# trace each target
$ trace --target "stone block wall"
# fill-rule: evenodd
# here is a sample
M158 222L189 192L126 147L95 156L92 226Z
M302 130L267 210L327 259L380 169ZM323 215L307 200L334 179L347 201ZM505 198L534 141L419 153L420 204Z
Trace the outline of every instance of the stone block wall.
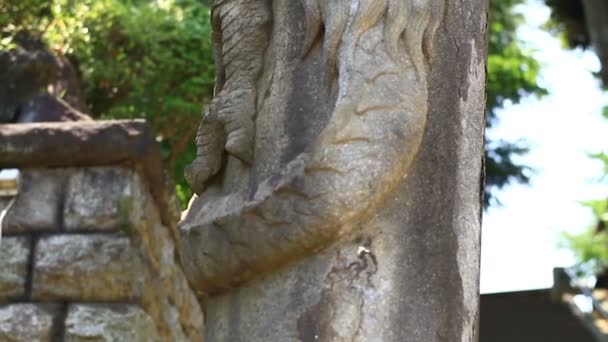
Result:
M138 172L126 167L84 167L80 168L28 169L21 171L19 190L2 223L3 235L0 241L0 341L202 341L204 320L202 311L195 294L190 288L178 262L175 234L175 227L164 225L157 205L146 184Z

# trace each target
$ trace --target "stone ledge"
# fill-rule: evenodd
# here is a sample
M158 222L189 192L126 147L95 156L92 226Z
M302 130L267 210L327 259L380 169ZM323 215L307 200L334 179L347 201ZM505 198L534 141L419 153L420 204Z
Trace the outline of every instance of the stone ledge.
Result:
M176 203L170 181L164 174L160 149L152 131L144 120L119 120L115 121L59 122L0 125L0 168L38 168L42 167L59 168L94 166L123 165L133 168L143 175L149 186L161 214L163 224L174 225L179 219L179 209L175 207Z
M85 235L59 235L42 238L35 247L34 270L32 285L32 296L33 300L51 301L55 300L76 301L94 301L107 302L130 301L136 297L145 282L146 273L136 252L132 247L128 237L121 235L107 235L95 234Z

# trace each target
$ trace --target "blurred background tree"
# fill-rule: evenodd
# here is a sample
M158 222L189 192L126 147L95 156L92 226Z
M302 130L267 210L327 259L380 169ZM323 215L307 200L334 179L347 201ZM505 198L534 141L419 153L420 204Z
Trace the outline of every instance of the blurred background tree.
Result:
M42 41L53 54L66 57L76 68L81 81L88 110L95 118L108 119L145 118L156 130L158 139L161 144L165 164L174 178L180 199L184 204L191 194L185 183L182 169L195 156L194 137L201 114L202 105L210 99L213 91L214 73L209 9L195 0L28 0L20 1L0 0L0 50L20 49L19 41L16 37L25 33L32 39Z
M567 47L574 48L580 47L584 49L592 47L600 60L602 65L602 69L598 74L605 86L608 86L608 2L604 0L545 0L546 4L552 9L552 20L547 26L562 35L562 39Z
M487 89L487 128L490 129L499 123L498 111L507 103L517 104L527 95L543 96L548 92L537 83L538 75L541 67L532 55L533 51L525 48L517 37L517 27L525 22L522 15L515 12L516 6L523 4L526 0L490 0L490 11ZM498 203L498 198L495 191L513 182L522 183L528 183L531 172L530 168L517 162L516 157L527 153L529 147L523 142L518 142L501 140L495 141L486 138L486 206Z
M203 106L212 96L214 74L209 17L209 1L181 0L0 0L0 50L19 49L19 43L14 36L25 33L43 42L50 51L69 60L78 72L89 111L95 118L146 118L155 128L163 149L166 165L174 178L180 198L184 204L191 194L184 180L183 167L195 157L194 137ZM518 103L526 94L542 95L547 93L536 81L540 67L529 50L525 49L516 37L516 29L523 21L522 16L514 13L513 8L526 0L491 0L488 76L488 128L498 124L497 111L506 103ZM529 169L513 159L527 151L527 147L520 142L500 141L487 141L486 154L487 183L486 204L497 202L495 190L513 182L528 183Z
M564 45L569 48L593 49L600 61L601 69L596 75L601 81L604 88L608 87L608 2L604 0L545 0L546 4L552 9L552 18L547 27L561 35ZM598 266L600 275L598 281L598 286L608 287L608 198L591 200L583 203L591 209L595 217L595 223L586 231L578 235L565 235L565 244L574 252L581 263L591 262ZM599 176L598 182L608 182L608 155L606 151L594 153L591 157L604 164L603 175ZM605 107L603 115L608 121L608 107Z

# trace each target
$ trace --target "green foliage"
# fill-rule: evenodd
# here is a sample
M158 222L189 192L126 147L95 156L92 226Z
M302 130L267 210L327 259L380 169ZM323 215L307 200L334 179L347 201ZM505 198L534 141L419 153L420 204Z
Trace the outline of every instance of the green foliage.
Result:
M486 183L490 186L501 188L513 181L521 183L525 183L529 182L529 174L533 171L525 166L517 164L512 158L517 155L522 155L528 152L528 148L519 142L513 143L502 140L497 142L491 141L486 141Z
M596 220L595 224L582 234L565 236L565 245L574 252L580 262L592 261L601 266L598 272L606 272L608 265L608 198L583 202L583 204L591 209ZM567 0L545 0L546 4L552 8L552 19L548 25L549 28L563 35L566 46L572 48L578 47L585 48L590 47L591 39L585 20L583 2ZM599 161L603 164L603 170L597 182L608 182L608 153L602 152L590 155L590 157ZM604 107L602 115L608 120L608 107Z
M573 251L578 261L582 263L593 261L597 262L600 264L605 264L608 260L608 232L604 231L604 232L597 233L593 227L580 234L571 234L565 233L563 239L563 246Z
M34 35L40 36L50 21L51 13L49 2L44 0L10 1L12 0L0 0L0 50L9 50L16 47L13 41L13 37L18 33L22 31L30 32Z
M88 100L94 115L99 115L103 118L146 118L155 128L162 145L164 157L177 183L184 189L183 167L195 157L194 137L200 116L202 105L210 99L213 91L214 73L209 10L194 0L157 1L83 0L55 0L54 13L56 18L61 17L64 24L54 26L47 36L50 44L64 49L64 53L74 57L78 61Z
M491 127L497 124L497 111L506 103L519 103L524 96L530 95L543 96L548 92L537 84L537 79L541 66L532 56L533 51L524 48L516 36L517 27L523 23L522 15L514 13L515 6L522 4L526 0L491 0L490 9L487 93L487 101L488 115L487 126ZM515 162L513 158L518 155L526 154L528 150L526 146L520 142L496 141L487 141L486 148L486 168L487 172L486 183L486 206L493 199L491 191L494 188L500 188L514 181L522 183L528 183L529 168Z
M181 204L183 208L185 208L193 194L191 190L188 185L184 183L180 184L176 184L175 188L177 197Z
M28 0L22 1L0 0L0 29L4 37L17 30L32 31L38 31L46 25L51 17L50 4L48 0Z
M608 181L608 153L604 152L598 152L600 153L591 154L590 157L599 161L603 164L603 175L600 177L599 181Z
M582 202L583 205L591 209L594 215L598 220L602 220L605 219L605 215L608 211L608 202L604 200L589 200L591 201L586 201Z
M593 200L583 202L582 204L591 209L596 221L593 225L584 232L580 234L564 234L564 246L574 252L579 262L583 263L591 261L599 265L598 272L605 271L608 266L608 197L607 199ZM603 175L597 182L608 182L608 154L604 153L598 153L591 156L596 159L602 162L604 166Z
M531 94L541 96L547 94L546 90L537 84L537 79L540 69L540 65L532 56L532 51L524 48L516 36L517 27L523 23L522 15L513 13L514 7L525 2L524 0L492 0L490 10L488 65L488 108L490 112L490 124L494 123L495 117L495 110L499 108L507 101L518 103L524 95Z
M195 0L35 0L0 0L0 24L4 44L0 48L8 49L11 37L20 31L41 37L55 53L65 55L78 67L84 88L86 100L94 116L104 119L146 118L155 128L167 167L171 170L181 197L185 198L190 196L189 188L185 184L183 169L195 156L194 138L201 115L202 105L210 100L213 92L214 71L209 8Z

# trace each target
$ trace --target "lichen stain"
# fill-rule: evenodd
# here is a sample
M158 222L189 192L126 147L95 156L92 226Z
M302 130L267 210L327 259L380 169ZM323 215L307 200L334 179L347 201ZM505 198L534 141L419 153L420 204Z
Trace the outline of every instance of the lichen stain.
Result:
M373 288L373 277L378 268L376 257L371 249L371 239L361 239L365 242L356 248L354 256L343 256L341 251L336 252L335 265L325 277L325 289L321 291L319 301L310 307L299 318L297 324L299 339L303 342L323 342L356 341L359 333L364 315L365 293L366 289Z

